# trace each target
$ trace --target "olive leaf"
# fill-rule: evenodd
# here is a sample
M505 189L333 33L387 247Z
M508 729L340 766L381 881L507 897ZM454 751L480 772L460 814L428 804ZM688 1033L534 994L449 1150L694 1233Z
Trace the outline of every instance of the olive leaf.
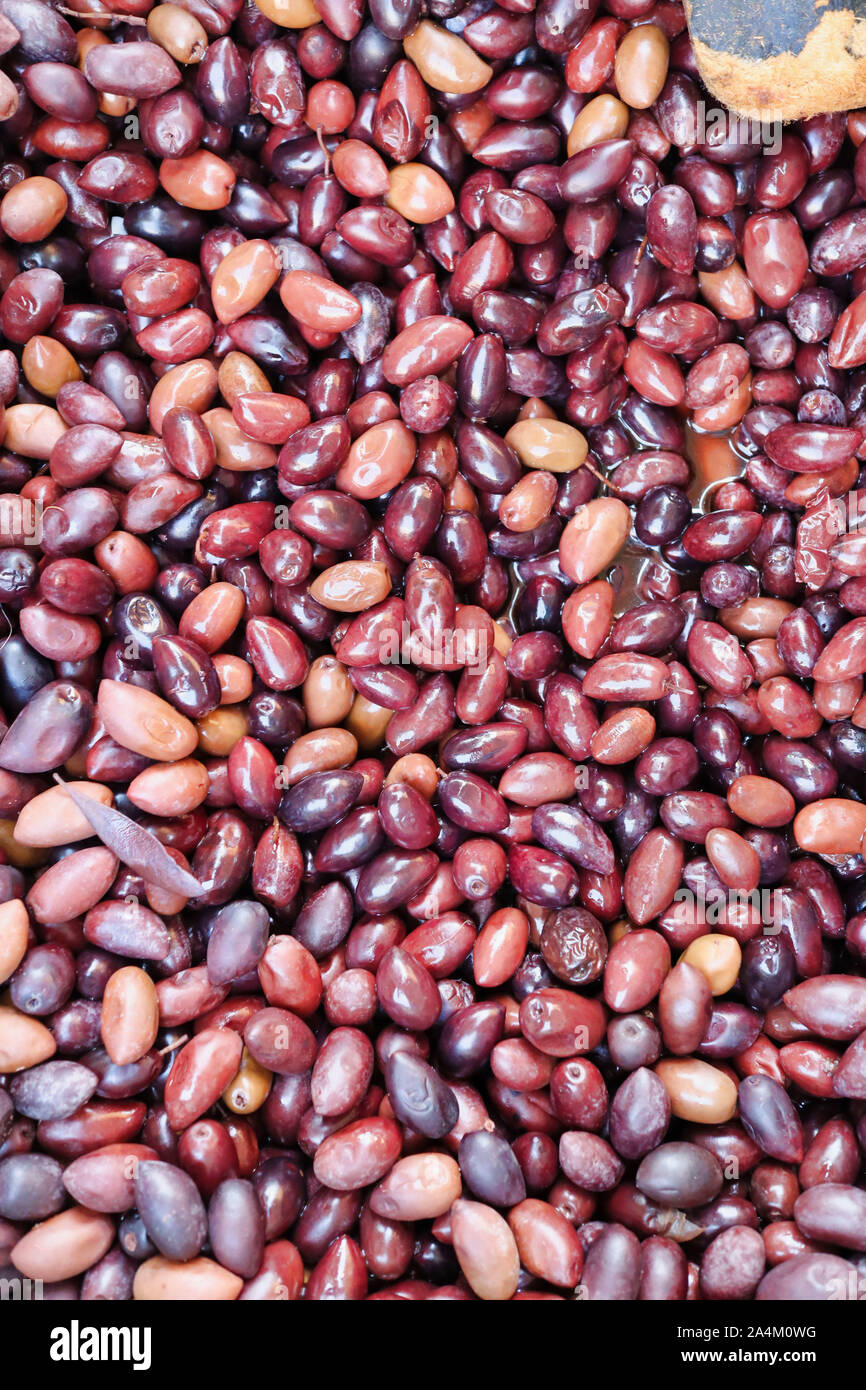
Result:
M55 780L85 817L99 839L128 867L148 882L168 891L175 891L188 897L194 897L202 892L202 885L175 861L154 834L117 810L82 795L55 774Z

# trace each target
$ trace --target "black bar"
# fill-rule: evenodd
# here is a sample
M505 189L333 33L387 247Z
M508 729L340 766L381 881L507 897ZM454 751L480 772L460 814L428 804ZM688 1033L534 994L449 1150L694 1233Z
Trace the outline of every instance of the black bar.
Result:
M594 1303L568 1297L558 1306L547 1304L515 1313L495 1304L450 1314L439 1304L427 1314L417 1302L395 1312L393 1302L376 1309L357 1304L341 1309L295 1304L125 1304L27 1300L0 1304L7 1354L20 1344L27 1367L41 1379L107 1371L110 1375L171 1376L173 1386L211 1373L222 1382L239 1369L250 1389L257 1380L272 1385L276 1376L330 1381L343 1364L357 1374L363 1367L361 1348L386 1331L428 1339L417 1344L415 1356L427 1344L431 1376L456 1373L455 1357L463 1378L475 1356L489 1386L499 1366L514 1381L514 1356L524 1344L539 1380L550 1375L550 1364L573 1365L576 1377L604 1373L613 1383L629 1372L646 1373L760 1370L769 1378L764 1390L771 1390L772 1378L794 1367L826 1373L850 1369L862 1342L862 1318L852 1303ZM398 1343L376 1343L379 1368L402 1363Z

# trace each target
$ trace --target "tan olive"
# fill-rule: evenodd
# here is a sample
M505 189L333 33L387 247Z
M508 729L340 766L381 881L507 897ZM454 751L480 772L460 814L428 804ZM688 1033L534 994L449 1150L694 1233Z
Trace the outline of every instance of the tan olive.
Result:
M435 222L452 211L455 205L454 195L442 176L428 166L418 163L408 163L394 166L389 175L389 190L385 198L386 203L409 221L421 225Z
M168 158L162 160L159 170L159 180L166 193L182 206L202 211L216 211L226 206L230 201L236 180L235 172L231 165L210 151L201 147L193 153L176 159Z
M172 889L166 889L152 883L145 881L145 896L149 907L159 915L164 917L173 915L183 910L189 900L187 895L178 892ZM188 861L184 860L180 867L188 870L190 866ZM169 852L175 857L182 858L177 850Z
M22 352L21 365L28 383L40 394L54 399L63 384L81 379L81 371L71 353L56 339L40 335L36 335L29 339Z
M569 520L561 536L559 548L560 563L564 571L576 584L585 585L596 578L615 559L630 530L631 516L629 509L619 498L598 497L579 507Z
M555 473L569 472L581 466L587 456L588 448L586 440L582 433L574 427L562 421L536 418L517 422L508 431L505 437L506 441L516 452L526 467L546 470Z
M326 608L339 612L354 613L364 611L381 602L391 590L391 578L387 568L382 562L350 560L341 562L321 572L310 586L310 593L315 600Z
M182 614L179 623L180 636L194 641L212 655L216 654L229 639L243 616L245 601L243 591L237 586L224 581L218 581L211 584L194 597Z
M617 48L614 71L615 84L622 101L634 109L645 110L656 101L664 86L667 75L669 58L669 42L663 30L658 25L648 24L635 27L627 32Z
M454 1158L438 1152L410 1154L398 1160L386 1176L373 1191L370 1198L371 1209L377 1214L391 1220L403 1221L430 1220L445 1214L460 1195L462 1187L460 1170Z
M29 935L29 919L26 908L20 899L12 899L0 906L0 985L9 979L23 959L27 951Z
M67 426L57 411L51 407L37 404L24 403L7 407L5 415L6 428L4 442L5 448L29 458L47 461L55 444L67 430Z
M538 397L529 397L523 404L518 413L518 420L539 418L544 419L557 419L556 412L545 401Z
M134 110L136 105L136 99L118 94L100 93L98 104L100 112L109 116L122 117Z
M211 757L227 757L239 739L246 736L249 730L249 721L244 710L236 706L222 706L195 721L198 734L198 749Z
M395 489L411 471L416 452L416 439L400 420L387 420L374 425L354 440L337 474L336 483L338 490L363 500L379 499Z
M706 978L714 996L725 994L732 988L738 976L742 960L742 954L739 944L733 937L716 933L710 933L691 942L680 958L698 969Z
M270 1091L272 1082L272 1073L254 1059L245 1047L240 1065L236 1074L223 1092L222 1101L233 1113L244 1115L259 1109L264 1103Z
M312 773L334 770L348 766L355 760L358 750L358 741L352 732L345 728L329 727L309 732L296 739L285 756L281 776L281 784L288 788Z
M730 265L716 272L699 271L698 276L702 296L709 306L724 318L735 320L748 317L755 312L756 302L754 292L745 271L738 261L733 261Z
M281 266L278 255L268 242L261 239L253 239L233 248L219 263L211 281L210 290L215 313L220 323L230 323L250 312L261 302L279 278Z
M226 354L220 363L217 376L219 391L230 408L241 395L271 390L270 384L264 373L252 358L239 351L233 351Z
M0 120L5 122L17 111L20 101L18 91L11 79L4 72L0 78Z
M217 466L233 472L258 471L276 465L277 451L271 446L252 439L241 430L230 411L221 407L214 407L203 415L203 421L213 437L216 448Z
M17 1072L35 1066L53 1056L56 1049L55 1039L49 1029L37 1019L24 1014L11 1007L0 1006L0 1071L7 1073Z
M15 837L16 823L13 819L1 818L0 823L0 849L8 862L18 868L34 868L44 863L47 857L46 851L42 848L21 844Z
M64 217L67 207L67 196L60 184L53 179L41 176L35 176L22 179L10 187L0 203L0 226L9 238L16 242L28 243L45 239Z
M63 765L64 770L70 779L82 779L86 777L87 769L87 751L85 745L80 745L70 756Z
M493 626L494 644L495 649L501 656L506 657L511 649L513 642L513 638L501 623L494 620Z
M591 737L591 752L597 762L614 765L632 761L650 744L655 734L656 722L652 715L642 707L624 707L611 714Z
M823 855L844 854L856 854L861 851L861 843L866 833L866 804L843 798L827 798L807 804L797 813L793 826L793 832L796 843L804 851Z
M479 509L476 495L473 489L459 473L452 482L446 492L444 502L444 508L446 512L461 511L470 511L477 514Z
M742 419L752 403L752 371L747 371L734 390L720 400L711 405L694 409L692 413L692 422L697 429L708 431L716 431L729 430Z
M344 665L335 658L322 655L312 662L302 689L302 697L309 727L314 729L338 725L345 719L351 709L355 694L355 690Z
M312 0L256 0L256 7L273 23L289 29L304 29L320 22L321 16Z
M209 1258L200 1256L186 1262L173 1261L163 1256L155 1256L141 1263L136 1271L133 1286L133 1296L136 1301L189 1301L193 1302L232 1301L237 1299L243 1287L243 1279ZM261 9L265 10L265 0L260 0Z
M76 1277L99 1261L111 1246L115 1235L114 1223L111 1217L76 1206L63 1211L32 1227L14 1246L11 1256L12 1264L28 1279L53 1283Z
M733 813L750 824L767 828L776 828L787 824L794 816L796 807L794 799L788 790L772 778L746 773L732 782L727 791L727 801Z
M795 607L786 601L769 597L750 598L737 606L721 609L718 621L729 631L738 637L745 639L775 638L782 621Z
M159 1026L159 1003L154 983L144 970L136 966L124 966L111 975L105 987L101 1009L100 1031L105 1049L112 1061L118 1065L132 1064L142 1058L154 1044Z
M627 919L623 918L616 921L608 932L609 945L612 946L632 931L631 923Z
M127 794L132 804L151 815L172 817L187 814L202 804L206 799L209 788L208 774L204 764L193 758L187 758L171 764L154 764L146 768L134 778L127 788Z
M590 146L607 140L621 138L626 134L630 117L628 106L611 94L601 94L588 102L579 113L571 128L567 140L567 153L569 157Z
M54 786L40 793L23 807L15 823L14 838L21 846L54 847L70 844L93 836L93 828L63 787ZM65 784L81 795L98 801L109 807L114 800L109 787L93 782L82 781Z
M221 704L228 705L248 699L252 693L253 685L253 670L249 663L238 657L229 653L216 653L211 657L221 686Z
M380 747L388 725L393 715L393 711L377 705L359 693L355 699L350 713L346 721L346 728L354 735L360 748L366 752L374 752Z
M149 691L126 682L104 679L98 688L97 707L107 733L122 746L153 760L168 763L188 757L196 747L197 738L194 724L166 701Z
M665 1086L670 1099L673 1114L678 1118L695 1123L708 1124L723 1124L735 1115L737 1104L737 1088L733 1080L718 1068L695 1058L664 1058L656 1064L655 1070Z
M150 422L156 433L161 433L165 417L169 410L186 406L202 415L212 404L218 391L218 373L212 363L203 358L195 358L168 369L156 383L152 392L148 408Z
M493 76L493 69L459 36L425 19L403 41L404 53L415 65L424 81L435 90L454 95L471 93L484 88Z
M557 485L554 475L541 471L537 471L524 475L501 500L498 510L500 519L508 530L519 533L533 530L549 515L557 494Z
M165 3L155 6L147 17L147 30L151 39L168 53L176 61L183 64L200 63L208 47L208 35L202 24L187 10L176 4Z
M517 1290L520 1272L520 1258L513 1232L502 1215L488 1204L460 1199L451 1208L451 1231L455 1253L464 1276L475 1294L481 1299L491 1301L505 1301L511 1299Z
M391 785L396 783L410 785L426 799L431 801L437 787L440 775L435 762L425 754L407 754L396 760L385 778L385 785Z

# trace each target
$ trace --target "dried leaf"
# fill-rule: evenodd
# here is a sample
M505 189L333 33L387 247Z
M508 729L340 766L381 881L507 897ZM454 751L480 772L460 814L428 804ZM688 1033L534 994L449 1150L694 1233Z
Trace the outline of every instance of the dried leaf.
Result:
M113 807L106 806L82 795L64 782L55 773L55 779L85 817L97 836L117 857L120 861L148 882L166 890L171 890L191 898L202 893L202 885L174 860L154 834Z

